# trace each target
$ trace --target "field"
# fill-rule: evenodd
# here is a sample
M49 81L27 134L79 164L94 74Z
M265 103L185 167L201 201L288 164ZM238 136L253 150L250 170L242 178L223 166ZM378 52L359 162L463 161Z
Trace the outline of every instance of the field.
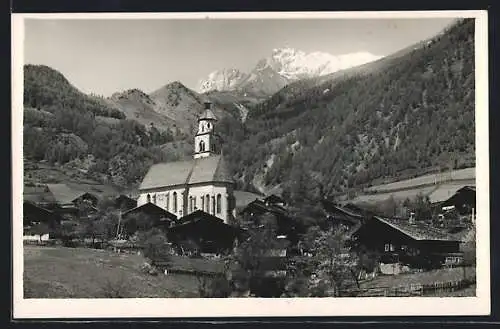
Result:
M367 191L380 193L393 191L403 189L407 189L414 188L418 186L429 185L446 181L475 181L475 168L464 168L466 169L455 170L450 172L434 174L430 174L421 176L406 180L403 180L387 184L373 186L367 189Z
M411 199L415 198L418 194L425 196L429 196L431 203L445 200L453 195L459 189L466 185L475 186L475 168L467 168L465 169L457 170L446 173L425 175L406 180L399 181L387 184L378 185L365 189L363 193L355 197L351 202L358 203L377 203L382 202L392 197L397 200L403 200L407 198Z
M91 249L75 248L24 246L24 298L102 298L111 297L140 298L197 297L198 282L194 276L177 274L152 276L141 272L140 267L146 261L142 256L136 255L117 254L109 251Z
M25 159L24 164L24 194L39 193L39 192L35 186L53 183L59 183L63 182L72 189L95 193L99 195L117 195L119 192L119 188L108 184L103 184L93 179L89 178L88 174L81 170L68 165L64 166L58 166L47 163L35 162Z

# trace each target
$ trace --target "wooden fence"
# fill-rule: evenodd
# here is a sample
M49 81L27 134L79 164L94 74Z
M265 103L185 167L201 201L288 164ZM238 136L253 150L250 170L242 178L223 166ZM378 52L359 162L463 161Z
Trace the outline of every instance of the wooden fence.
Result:
M363 297L401 297L424 296L438 296L447 292L451 292L463 289L468 287L476 282L475 277L470 279L465 279L446 282L437 282L429 284L412 284L396 287L375 287L356 290L356 296ZM344 294L352 294L354 291L345 291Z

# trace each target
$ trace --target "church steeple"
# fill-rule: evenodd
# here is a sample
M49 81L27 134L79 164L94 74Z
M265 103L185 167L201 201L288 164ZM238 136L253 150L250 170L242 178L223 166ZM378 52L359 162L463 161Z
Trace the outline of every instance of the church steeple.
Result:
M196 159L198 158L207 157L215 154L216 148L215 144L214 125L217 119L214 114L211 110L211 102L204 102L205 109L203 114L199 117L198 122L198 129L197 133L194 138L195 146L194 150L195 150L193 157Z

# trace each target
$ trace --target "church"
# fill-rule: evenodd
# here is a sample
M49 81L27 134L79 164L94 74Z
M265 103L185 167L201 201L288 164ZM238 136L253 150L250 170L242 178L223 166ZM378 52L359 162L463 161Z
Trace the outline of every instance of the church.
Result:
M218 144L217 137L214 131L216 118L211 109L211 103L205 103L205 110L198 120L198 129L194 139L194 149L193 160L154 164L144 178L139 188L139 197L136 204L140 206L150 202L174 214L179 218L187 215L197 210L202 210L223 220L226 224L231 222L234 215L235 203L234 193L235 183L220 152L221 149Z

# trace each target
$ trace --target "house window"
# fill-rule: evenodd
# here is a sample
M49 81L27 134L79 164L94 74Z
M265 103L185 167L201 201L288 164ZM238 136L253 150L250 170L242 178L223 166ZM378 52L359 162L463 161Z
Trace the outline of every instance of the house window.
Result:
M385 244L384 249L385 252L388 252L390 249L390 244Z
M216 201L215 196L212 196L212 213L215 214L216 206Z
M206 212L209 213L210 211L210 198L208 194L205 197L206 208Z
M221 212L221 194L217 194L217 206L216 204L217 210L217 214L220 214Z
M390 244L390 250L391 252L396 250L395 249L395 248L393 244Z
M205 150L205 145L204 141L200 141L199 146L199 152L204 152Z
M150 203L151 202L151 198L149 194L147 194L147 203Z
M177 212L177 193L175 192L173 192L173 211L176 212Z
M401 250L406 251L408 248L408 246L406 245L402 245L401 248Z

